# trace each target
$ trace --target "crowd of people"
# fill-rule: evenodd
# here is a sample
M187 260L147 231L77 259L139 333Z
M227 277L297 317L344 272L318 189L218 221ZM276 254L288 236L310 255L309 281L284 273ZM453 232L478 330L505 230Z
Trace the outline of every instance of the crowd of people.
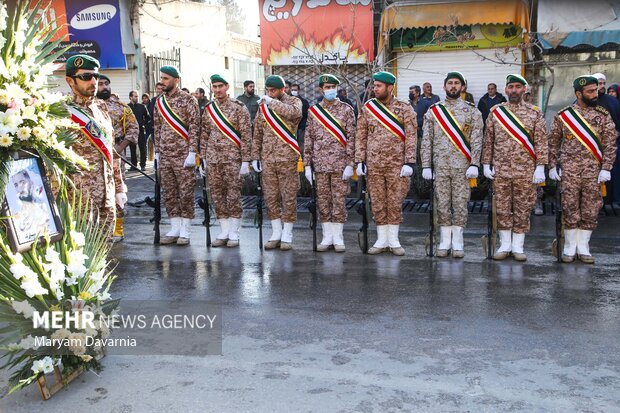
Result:
M107 161L106 174L114 172L117 212L120 216L127 196L114 154L122 154L126 146L138 145L141 169L146 136L154 136L154 158L160 170L164 204L172 226L159 243L185 245L190 242L190 221L194 216L195 169L199 158L201 174L207 173L220 228L213 247L238 247L242 213L241 192L243 177L254 171L261 181L272 231L264 249L293 249L293 225L297 218L297 194L300 188L299 166L303 161L305 178L315 187L323 236L317 251L345 251L343 232L346 215L345 200L353 174L365 178L372 202L372 214L376 224L377 240L367 253L406 253L399 241L403 202L410 188L419 142L422 178L433 181L439 240L436 257L464 257L463 234L466 225L471 181L477 179L480 171L491 184L496 201L499 245L492 258L500 261L511 256L518 261L526 260L524 245L538 186L548 178L558 182L563 195L564 241L560 254L563 261L595 262L589 250L589 237L597 224L598 212L602 204L601 185L611 179L617 148L619 106L617 98L607 93L603 74L579 76L573 83L575 102L557 113L548 132L541 109L528 102L528 81L517 73L507 76L503 95L495 84L488 84L488 92L475 104L464 75L456 71L448 72L444 81L445 100L434 94L431 83L410 87L409 102L394 98L395 76L388 72L375 72L356 106L339 88L340 80L330 73L318 76L320 99L312 105L300 95L300 87L274 74L265 80L266 95L256 96L254 81L245 81L243 94L236 99L228 96L229 82L218 74L210 76L212 100L206 98L203 88L190 93L179 88L181 74L174 66L162 66L156 97L142 96L142 104L137 104L138 92L131 91L129 107L119 102L111 92L108 78L98 73L98 64L85 59L67 63L67 80L75 94L74 105L94 121L111 118L95 138L114 136L115 146L103 145L85 133ZM113 215L107 196L101 197L100 214ZM130 164L137 165L135 151Z

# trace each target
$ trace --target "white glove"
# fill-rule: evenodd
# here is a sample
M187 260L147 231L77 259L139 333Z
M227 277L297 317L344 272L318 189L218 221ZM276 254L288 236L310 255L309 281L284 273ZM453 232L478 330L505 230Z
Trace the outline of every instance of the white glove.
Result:
M125 204L126 204L128 199L126 193L122 192L121 193L117 193L115 197L116 199L116 203L119 207L120 209L124 209Z
M160 155L159 153L155 153L154 158L154 159L157 163L159 167L160 164Z
M598 176L598 183L606 182L610 180L611 178L611 176L610 171L605 170L601 170Z
M265 95L261 97L259 104L264 103L268 104L274 99L267 95Z
M422 175L423 179L428 180L432 180L433 178L432 169L430 168L423 168L422 173Z
M400 176L401 177L410 177L413 173L413 169L411 166L407 165L403 165L401 169Z
M358 163L356 170L358 176L362 176L366 175L366 167L364 163L363 162L359 162L361 163Z
M196 153L194 152L189 152L189 153L184 162L184 163L183 167L186 168L195 167L196 161Z
M242 162L241 165L239 174L242 176L244 176L249 174L249 162Z
M466 178L469 179L473 179L478 178L479 174L478 167L472 165L467 169L466 174Z
M549 178L552 180L557 181L561 181L561 170L559 173L556 167L553 167L549 172Z
M483 172L484 176L488 179L493 180L495 175L495 171L494 170L490 165L486 164L487 165L483 165Z
M347 166L346 166L343 172L342 179L342 180L347 181L351 178L354 174L353 168L349 165Z
M260 166L260 161L256 160L253 160L252 163L252 167L254 170L255 171L259 173L263 170L262 169Z
M310 166L306 166L304 169L305 176L308 181L312 187L313 178L312 169Z
M207 164L206 160L202 159L198 168L201 178L206 176L206 172Z
M537 165L533 176L533 183L536 184L540 184L544 182L545 182L545 176L544 165Z

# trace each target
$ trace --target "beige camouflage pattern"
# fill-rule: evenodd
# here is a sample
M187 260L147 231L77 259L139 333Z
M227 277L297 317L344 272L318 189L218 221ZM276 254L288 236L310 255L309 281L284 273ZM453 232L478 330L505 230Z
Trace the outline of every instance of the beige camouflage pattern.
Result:
M222 99L215 99L219 108L241 135L241 148L237 147L230 139L221 133L219 129L210 116L206 108L202 115L201 144L201 152L209 165L217 163L235 163L239 168L242 161L251 161L250 153L252 141L252 126L249 113L247 109L243 103L233 98L226 97Z
M308 122L304 139L304 165L313 167L314 171L325 173L340 172L341 176L346 166L354 167L355 155L355 117L354 112L351 106L337 99L331 102L323 99L319 104L329 112L334 118L338 120L345 131L347 139L347 144L345 148L323 125L310 111L308 115Z
M139 128L137 120L130 107L121 101L117 95L113 94L105 102L108 108L108 112L112 121L112 125L114 130L114 139L124 138L133 144L138 144Z
M516 104L507 102L495 106L505 106L520 120L533 138L537 160L533 160L520 143L510 136L498 122L493 114L490 114L487 120L484 136L482 156L482 164L489 164L493 165L496 175L504 178L521 177L527 177L532 178L536 166L548 164L548 138L545 121L541 111L535 106L529 103L523 102Z
M296 197L300 187L299 175L297 171L298 154L275 133L265 119L259 107L254 124L254 133L251 150L251 160L260 160L262 167L262 179L264 195L268 210L268 216L270 220L280 219L284 222L289 223L295 222L297 218L297 204ZM273 99L268 105L287 125L291 131L296 132L302 116L302 102L298 98L285 94L279 99Z
M164 203L168 217L194 218L194 193L196 181L194 167L184 168L183 164L189 153L198 151L197 145L199 134L200 113L197 101L194 97L176 87L173 91L165 93L168 103L172 109L189 127L189 141L185 140L173 130L163 117L156 104L154 111L155 147L160 156L160 169Z
M294 223L297 219L297 193L300 188L300 180L296 162L287 161L285 162L266 162L262 164L262 171L261 176L265 202L268 210L268 216L269 220L281 219L284 223Z
M229 162L220 162L208 164L208 175L209 185L216 212L218 219L237 218L241 218L242 214L241 189L243 184L243 180L239 174L240 164Z
M389 103L384 105L400 119L404 126L406 138L404 142L391 132L364 108L359 114L355 142L355 163L365 162L367 166L367 184L372 203L372 212L377 225L398 225L402 220L402 204L409 190L411 177L400 177L401 168L406 163L414 164L416 159L417 124L416 115L410 104L391 97Z
M324 99L319 104L327 110L333 117L339 121L345 131L347 142L346 146L342 145L323 125L312 113L308 113L308 122L305 135L304 162L305 166L312 166L315 172L317 204L318 203L319 218L321 222L345 223L347 217L345 203L350 188L349 181L342 181L342 175L346 166L354 167L355 145L355 115L351 106L337 99L330 102Z
M591 126L600 138L603 150L603 161L602 166L593 156L568 129L557 115L554 119L551 130L549 146L550 158L549 167L560 167L562 174L561 178L562 202L564 224L566 229L577 229L592 230L596 228L598 215L603 202L600 185L597 181L598 175L601 169L610 171L616 159L616 142L617 134L612 118L603 107L589 108L582 108L575 104L571 105Z
M466 177L466 171L470 165L479 166L482 148L483 132L483 126L482 115L474 105L459 99L447 99L441 102L453 115L463 130L470 147L472 158L470 163L465 157L455 146L452 141L444 132L430 109L426 114L424 118L422 139L420 151L422 168L432 168L435 175L435 202L438 224L440 226L456 226L465 227L468 213L467 204L470 198L470 192L469 181Z
M536 106L522 101L516 104L506 102L501 104L509 109L523 124L533 138L537 158L535 162L522 145L507 133L492 113L495 107L491 109L491 113L487 119L484 137L482 157L482 163L494 165L495 173L494 187L497 210L498 230L511 230L516 233L528 233L530 228L530 215L536 200L536 185L532 182L534 171L537 165L546 165L548 161L548 139L545 122L541 112Z
M70 176L76 187L77 193L88 199L90 210L94 213L98 213L101 221L108 227L109 236L110 241L115 220L115 194L127 191L123 181L118 160L114 158L114 151L112 151L113 161L112 167L101 153L84 134L80 133L71 147L76 153L86 159L89 164L89 169ZM105 132L109 139L112 140L113 132L111 120L106 105L103 101L93 97L87 99L74 95L73 103L90 116Z
M327 173L319 172L315 174L317 203L318 203L319 218L321 222L345 223L347 218L346 203L346 197L350 190L349 181L342 180L342 172L337 172Z

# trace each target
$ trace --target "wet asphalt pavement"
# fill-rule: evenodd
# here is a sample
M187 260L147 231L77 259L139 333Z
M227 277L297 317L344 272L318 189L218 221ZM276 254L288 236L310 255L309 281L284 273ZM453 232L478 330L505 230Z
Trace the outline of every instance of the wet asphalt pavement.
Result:
M428 412L615 412L620 411L620 279L618 273L620 245L620 217L602 217L590 244L597 264L557 264L549 253L554 223L552 216L532 217L532 232L526 239L527 263L484 261L479 239L485 228L485 216L470 216L463 260L425 258L424 239L428 216L407 213L401 236L406 256L364 256L356 245L360 218L352 212L345 228L346 254L313 253L307 213L301 212L294 233L294 251L259 251L252 211L245 211L240 249L206 249L202 212L197 210L190 247L154 246L148 209L130 207L126 223L126 239L114 247L113 255L118 261L112 295L123 299L207 301L221 304L223 319L223 356L107 356L103 361L105 368L99 376L88 372L49 401L41 402L36 385L0 400L0 412L59 412L83 410L97 412L248 412L390 412L395 411ZM136 178L130 173L130 200L139 199L152 188L144 178ZM0 386L6 385L6 373L0 374ZM265 240L270 229L265 225Z

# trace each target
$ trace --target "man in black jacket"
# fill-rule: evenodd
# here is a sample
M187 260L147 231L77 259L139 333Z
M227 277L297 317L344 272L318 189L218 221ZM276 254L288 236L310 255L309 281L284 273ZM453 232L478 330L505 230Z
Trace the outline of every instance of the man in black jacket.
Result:
M505 97L500 93L497 92L497 85L494 83L489 83L487 88L488 92L479 100L477 107L480 112L481 112L483 120L485 123L488 116L492 107L496 105L507 101Z
M147 154L147 150L146 139L147 139L146 130L151 118L148 111L147 107L138 102L139 96L137 90L132 90L129 95L130 101L128 105L134 113L139 126L138 145L140 153L140 167L143 172L145 170ZM131 160L132 164L137 166L137 161L136 144L130 144Z

